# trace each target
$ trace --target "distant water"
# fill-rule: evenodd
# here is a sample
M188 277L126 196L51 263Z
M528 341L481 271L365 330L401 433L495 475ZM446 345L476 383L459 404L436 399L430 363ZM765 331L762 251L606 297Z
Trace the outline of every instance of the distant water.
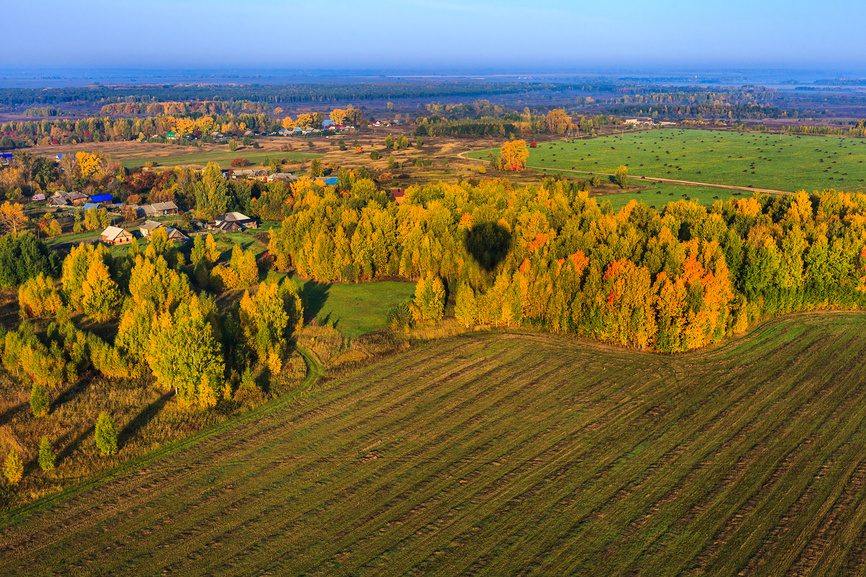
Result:
M558 71L554 72L481 70L477 71L344 70L289 70L267 69L258 70L152 69L0 69L0 88L48 88L102 85L197 84L258 84L273 85L319 83L353 83L403 81L468 81L539 82L563 83L613 81L627 83L647 83L673 85L706 85L735 86L756 85L780 88L836 86L835 79L866 79L866 70L722 69L718 70L612 69L587 69L577 71Z

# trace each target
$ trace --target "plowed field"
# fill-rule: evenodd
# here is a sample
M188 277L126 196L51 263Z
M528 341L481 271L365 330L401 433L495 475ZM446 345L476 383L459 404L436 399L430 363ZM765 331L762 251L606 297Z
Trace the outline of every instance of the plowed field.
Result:
M81 574L296 575L864 575L866 565L866 314L805 314L769 322L719 348L678 356L642 354L557 337L526 334L477 334L434 342L391 358L297 401L272 403L234 425L210 432L174 451L112 474L92 485L0 518L0 573L20 575Z

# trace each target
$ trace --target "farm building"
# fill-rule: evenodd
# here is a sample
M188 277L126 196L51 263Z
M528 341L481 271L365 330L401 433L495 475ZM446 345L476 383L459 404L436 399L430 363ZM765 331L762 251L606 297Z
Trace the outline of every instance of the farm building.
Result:
M41 193L38 193L33 196L31 200L35 202L40 201L45 201L46 199L45 195Z
M316 183L321 185L322 184L330 186L335 186L338 182L338 178L336 177L329 177L325 178L317 178Z
M95 204L97 203L87 202L89 203L84 203L81 208L86 211L87 210L98 208L101 205Z
M390 193L394 200L398 204L402 204L405 199L405 189L390 189Z
M109 226L102 232L101 237L102 241L110 245L127 244L133 242L134 238L131 232L119 227Z
M149 238L153 231L164 226L161 222L150 220L146 220L139 228L142 237Z
M58 207L69 206L70 202L65 198L61 196L55 196L57 195L51 197L48 201L48 206L54 206Z
M100 203L113 204L113 197L109 194L102 194L100 195L94 195L90 197L90 202L95 203Z

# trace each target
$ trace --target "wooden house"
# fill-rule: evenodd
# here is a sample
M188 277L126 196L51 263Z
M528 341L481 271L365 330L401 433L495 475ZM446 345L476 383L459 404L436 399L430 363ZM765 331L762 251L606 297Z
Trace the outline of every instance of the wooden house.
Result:
M134 239L132 233L122 228L112 226L108 226L101 234L101 240L107 244L114 245L133 243Z

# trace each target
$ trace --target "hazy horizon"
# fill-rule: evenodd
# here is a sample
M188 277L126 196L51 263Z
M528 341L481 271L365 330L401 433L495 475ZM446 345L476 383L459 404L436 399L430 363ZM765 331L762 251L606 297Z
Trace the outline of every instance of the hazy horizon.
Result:
M733 69L866 70L866 47L856 32L846 32L843 24L859 22L866 13L863 2L832 0L819 6L800 0L731 1L722 5L698 5L680 0L661 0L650 5L634 0L620 0L582 5L558 0L528 2L478 0L466 3L432 0L384 0L374 7L340 0L316 4L290 5L272 0L252 0L240 6L223 0L192 0L183 3L86 0L79 3L38 0L5 7L6 32L0 39L0 70L114 69L135 70L361 70L409 72L455 71L462 74L489 73L587 73L603 69L729 70Z

